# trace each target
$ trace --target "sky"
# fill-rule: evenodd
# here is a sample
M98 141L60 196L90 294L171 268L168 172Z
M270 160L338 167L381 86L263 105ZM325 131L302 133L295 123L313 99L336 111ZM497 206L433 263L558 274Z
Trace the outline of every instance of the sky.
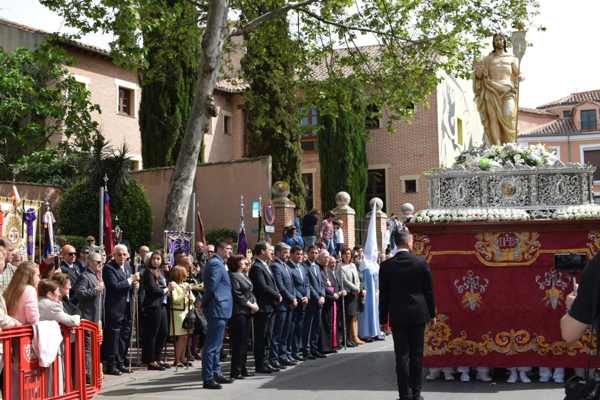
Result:
M521 69L525 79L521 85L521 107L535 107L570 94L574 92L600 89L600 54L597 43L596 26L600 21L600 0L540 0L541 12L537 19L537 23L548 28L545 32L528 32L527 38L531 45L524 56ZM61 18L48 10L36 0L0 0L0 17L36 28L49 31L68 32ZM83 42L107 49L110 37L99 35L93 35L85 37Z

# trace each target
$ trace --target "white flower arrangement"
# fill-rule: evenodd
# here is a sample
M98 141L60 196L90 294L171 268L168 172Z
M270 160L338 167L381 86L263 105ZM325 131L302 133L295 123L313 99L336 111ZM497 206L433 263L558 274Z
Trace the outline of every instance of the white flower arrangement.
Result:
M585 204L587 205L572 206L561 208L556 210L552 215L552 219L563 220L572 220L595 219L600 219L600 205L594 204Z
M526 210L505 208L458 208L456 209L426 209L418 211L415 215L413 221L416 223L428 224L462 222L481 222L526 221L534 219ZM558 208L548 217L553 220L573 220L600 219L600 205L594 204L587 204L585 205L573 206Z
M483 146L466 150L459 155L456 160L453 168L463 168L479 170L486 170L504 168L532 168L544 166L552 166L563 165L560 161L554 154L550 152L541 144L536 145L523 148L514 143L507 143L503 145Z
M431 223L470 222L487 221L491 222L508 221L525 221L530 219L529 215L525 210L504 208L464 208L462 209L427 209L416 212L414 220L415 223Z

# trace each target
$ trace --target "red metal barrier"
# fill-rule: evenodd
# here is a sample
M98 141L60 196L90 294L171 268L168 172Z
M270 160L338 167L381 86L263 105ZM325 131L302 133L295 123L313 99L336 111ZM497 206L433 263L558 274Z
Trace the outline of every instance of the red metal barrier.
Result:
M102 382L102 376L100 356L101 333L97 325L90 321L82 320L79 327L62 327L63 339L63 356L56 359L49 368L41 368L32 347L33 337L33 328L29 326L8 329L0 332L0 338L3 348L4 374L2 383L4 399L19 400L46 400L89 399L99 392ZM86 358L90 359L91 370L89 372Z

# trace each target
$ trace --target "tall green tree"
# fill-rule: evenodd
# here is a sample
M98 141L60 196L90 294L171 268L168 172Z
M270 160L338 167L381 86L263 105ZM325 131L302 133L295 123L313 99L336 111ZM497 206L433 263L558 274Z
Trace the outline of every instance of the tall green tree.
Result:
M53 160L54 166L58 166L57 173L73 171L74 153L89 150L94 138L98 133L98 124L92 118L93 112L100 112L99 107L91 103L89 91L70 74L66 68L72 61L60 47L52 45L52 38L36 50L19 49L9 54L0 48L0 70L2 74L0 81L0 179L10 179L14 171L19 176L23 173L23 178L45 183L51 177L41 171L35 172L28 168L38 159L50 154L63 158ZM54 148L43 154L47 145L54 143ZM32 172L35 177L25 172Z
M200 20L205 13L202 7L188 0L41 0L41 3L62 15L68 24L79 29L79 33L102 32L113 35L114 40L111 44L112 58L120 65L137 71L141 90L141 99L139 113L143 163L145 168L174 165L191 111L194 87L198 74L200 39L201 35Z
M301 144L302 133L299 124L299 111L297 78L295 72L300 61L298 43L291 38L286 15L281 15L262 24L250 34L245 35L246 53L241 61L243 77L249 84L250 88L245 94L245 103L247 116L248 148L251 156L272 155L272 173L273 181L285 181L289 183L292 200L303 209L305 192L301 172L302 151ZM241 20L245 23L284 5L286 0L249 0L243 2Z
M351 204L359 217L363 215L365 208L368 167L366 148L367 133L365 123L368 114L367 105L367 97L362 86L351 78L337 79L333 78L318 86L323 94L317 106L319 110L319 128L318 145L320 169L322 210L326 212L336 207L335 196L339 191L347 191L351 197Z

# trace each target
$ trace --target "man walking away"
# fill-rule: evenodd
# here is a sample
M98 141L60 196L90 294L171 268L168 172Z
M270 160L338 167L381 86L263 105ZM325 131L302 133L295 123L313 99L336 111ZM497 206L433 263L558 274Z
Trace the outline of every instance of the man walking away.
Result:
M435 305L430 266L423 258L412 255L413 238L407 231L395 231L392 238L395 242L398 252L395 256L382 263L379 274L380 278L379 309L380 322L383 326L389 319L392 329L396 362L397 381L400 400L421 400L420 394L422 385L422 365L425 325L432 320L435 324Z

